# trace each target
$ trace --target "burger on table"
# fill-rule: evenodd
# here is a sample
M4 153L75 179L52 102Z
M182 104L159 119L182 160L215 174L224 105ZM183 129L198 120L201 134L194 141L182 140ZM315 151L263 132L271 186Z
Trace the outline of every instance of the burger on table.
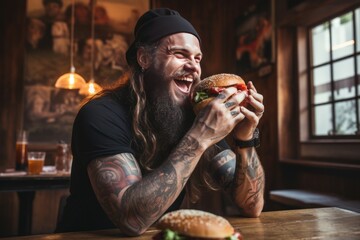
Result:
M157 229L163 230L153 237L154 240L193 240L197 239L199 240L203 239L224 240L241 240L243 239L240 233L235 231L231 224L223 217L205 211L190 209L182 209L165 214L164 216L160 218L157 224Z

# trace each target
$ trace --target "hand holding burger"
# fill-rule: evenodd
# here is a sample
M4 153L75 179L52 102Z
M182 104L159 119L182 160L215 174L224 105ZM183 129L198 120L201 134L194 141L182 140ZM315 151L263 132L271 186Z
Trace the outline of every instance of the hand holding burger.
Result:
M156 240L183 240L200 239L239 240L243 239L240 233L234 231L234 229L228 221L224 218L213 214L208 212L198 210L188 209L182 209L165 214L158 222L157 227L162 230L159 234L155 235L153 239Z
M230 144L232 142L232 138L240 140L250 140L254 135L258 123L264 112L263 97L255 88L254 84L251 82L246 83L240 76L226 73L221 73L210 76L197 83L193 88L191 97L192 101L193 109L196 114L207 105L226 88L235 87L240 91L246 91L246 98L239 104L242 113L245 117L244 121L241 121L234 129L232 135L227 138Z
M222 73L220 74L213 75L204 79L194 86L192 98L193 109L196 114L208 104L209 102L226 88L231 87L235 87L239 90L243 91L247 91L247 86L244 80L240 76L232 74ZM247 101L243 101L240 105L245 106Z

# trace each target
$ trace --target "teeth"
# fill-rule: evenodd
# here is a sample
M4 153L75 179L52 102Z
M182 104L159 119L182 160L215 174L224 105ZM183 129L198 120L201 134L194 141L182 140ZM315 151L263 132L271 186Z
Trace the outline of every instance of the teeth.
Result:
M176 80L184 81L191 82L194 80L191 78L180 78Z

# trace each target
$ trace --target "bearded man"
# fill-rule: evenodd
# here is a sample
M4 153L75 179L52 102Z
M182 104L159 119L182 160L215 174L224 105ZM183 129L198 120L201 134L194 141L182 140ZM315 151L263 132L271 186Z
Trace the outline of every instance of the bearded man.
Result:
M201 197L202 187L222 189L230 194L246 216L255 217L260 216L263 206L264 174L254 146L250 144L255 130L264 110L262 94L257 93L253 83L248 83L249 92L239 91L233 87L226 89L195 117L189 99L191 88L196 82L200 81L202 52L200 46L200 37L192 25L175 11L168 9L155 9L147 12L139 20L135 28L135 39L125 55L130 68L129 81L124 85L111 90L106 90L83 106L79 112L74 123L72 141L73 163L71 177L70 193L58 231L72 231L102 229L118 227L125 235L136 236L141 234L167 211L178 209L185 198L196 201ZM231 149L222 141L227 136L233 137L239 144ZM246 99L249 109L238 106Z

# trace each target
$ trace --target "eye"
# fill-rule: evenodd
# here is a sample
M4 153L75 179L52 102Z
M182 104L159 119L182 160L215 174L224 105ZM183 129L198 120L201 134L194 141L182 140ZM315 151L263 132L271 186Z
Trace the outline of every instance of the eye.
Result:
M184 53L179 51L177 51L173 53L177 58L185 58L186 57Z
M195 59L196 62L199 63L201 62L202 58L202 56L196 56Z

